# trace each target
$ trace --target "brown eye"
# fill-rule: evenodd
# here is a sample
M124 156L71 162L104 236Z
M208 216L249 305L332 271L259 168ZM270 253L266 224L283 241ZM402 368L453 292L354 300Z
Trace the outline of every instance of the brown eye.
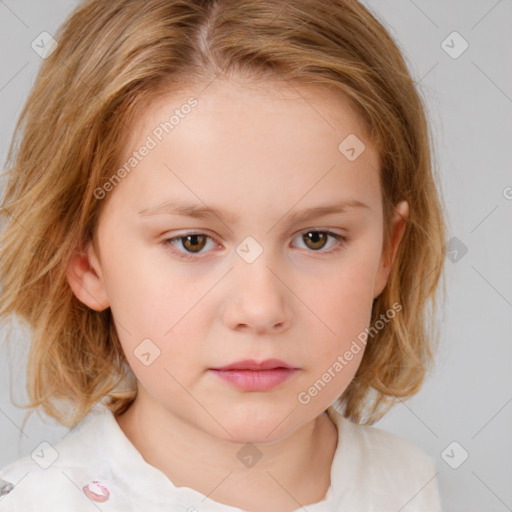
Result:
M204 235L200 234L192 234L188 235L179 238L182 242L183 247L189 251L194 253L199 252L203 249L206 243L208 237Z
M184 233L179 236L163 240L162 244L166 249L170 250L172 254L177 256L186 260L197 259L196 256L201 257L202 253L212 252L207 250L208 243L211 245L210 249L218 247L215 240L210 236L206 234L198 232L191 232L189 233Z
M303 235L303 239L306 245L310 248L314 250L322 249L325 246L328 239L328 234L324 232L318 231L309 231Z
M328 230L322 230L310 229L309 231L305 231L300 234L297 240L306 246L302 248L308 249L312 252L316 252L324 254L329 254L345 246L349 239L348 237Z

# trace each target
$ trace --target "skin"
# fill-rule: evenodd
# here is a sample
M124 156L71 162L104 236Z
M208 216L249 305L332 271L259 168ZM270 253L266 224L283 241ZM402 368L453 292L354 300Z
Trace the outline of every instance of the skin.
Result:
M176 486L193 487L215 501L254 511L290 511L323 499L330 484L330 471L338 433L325 411L348 386L362 360L363 349L307 404L298 403L297 395L311 387L370 323L372 302L384 289L409 210L406 201L396 205L391 251L383 253L383 219L378 156L359 119L347 103L322 89L275 84L259 89L233 81L216 81L203 91L196 89L171 94L152 104L136 122L126 145L125 158L142 145L155 128L193 95L199 104L106 196L93 241L69 262L68 281L77 298L96 311L111 308L124 353L138 381L138 397L127 412L116 418L122 430L147 461L167 475ZM266 392L240 391L208 369L244 359L262 360L277 357L300 369L289 380ZM143 216L136 212L170 199L215 207L240 217L224 222L217 217L199 219L170 214ZM369 206L296 222L287 216L312 206L353 199ZM350 134L355 134L367 147L355 161L349 161L337 147ZM147 337L160 349L160 356L147 367L134 355L134 349ZM264 251L253 263L247 263L235 250L248 235L254 238ZM236 454L247 443L255 444L263 456L254 466L246 468ZM315 245L303 237L309 231L334 232L350 237L344 246L331 237ZM190 231L211 236L184 246L186 239L164 242ZM179 252L193 256L188 260L179 258Z

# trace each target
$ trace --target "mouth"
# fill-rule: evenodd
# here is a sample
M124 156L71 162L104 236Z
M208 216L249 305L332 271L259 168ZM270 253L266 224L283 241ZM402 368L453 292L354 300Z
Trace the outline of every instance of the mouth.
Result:
M271 370L281 368L290 369L294 368L293 366L284 361L277 359L269 359L261 361L258 361L251 359L247 360L243 360L232 363L221 367L213 368L215 370Z
M249 391L266 391L274 388L283 383L300 369L295 367L283 361L275 359L270 359L264 361L258 362L254 360L249 360L239 361L222 367L209 369L217 376L240 390Z

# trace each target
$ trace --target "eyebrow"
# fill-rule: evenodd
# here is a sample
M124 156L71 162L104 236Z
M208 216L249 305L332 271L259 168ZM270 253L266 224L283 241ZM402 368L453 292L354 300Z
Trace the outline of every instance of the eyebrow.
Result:
M164 214L177 215L204 220L207 220L213 217L218 217L222 222L235 224L239 219L239 216L231 212L224 211L218 208L192 203L180 203L172 201L165 201L157 205L142 209L137 212L140 216L150 216ZM295 212L285 217L294 222L306 221L314 218L337 213L346 213L351 210L364 209L370 210L370 206L356 199L340 201L335 203L312 207L307 208L303 210Z

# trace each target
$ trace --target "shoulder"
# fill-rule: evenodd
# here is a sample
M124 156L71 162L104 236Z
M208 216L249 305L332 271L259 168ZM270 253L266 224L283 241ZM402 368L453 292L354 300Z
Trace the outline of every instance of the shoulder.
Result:
M347 470L346 464L351 463L351 471L357 484L359 495L374 496L375 501L392 505L405 512L409 510L435 512L441 511L437 474L436 460L417 445L409 441L378 427L354 423L343 416L333 408L327 411L337 425L341 438L339 442L339 465Z
M28 455L17 460L0 470L0 512L47 510L55 511L68 510L72 507L74 511L91 510L91 504L85 495L83 487L90 483L91 467L96 467L99 478L109 479L108 468L102 456L101 435L102 425L105 420L105 412L97 410L88 415L84 421L72 430L59 442L53 445L43 441Z

